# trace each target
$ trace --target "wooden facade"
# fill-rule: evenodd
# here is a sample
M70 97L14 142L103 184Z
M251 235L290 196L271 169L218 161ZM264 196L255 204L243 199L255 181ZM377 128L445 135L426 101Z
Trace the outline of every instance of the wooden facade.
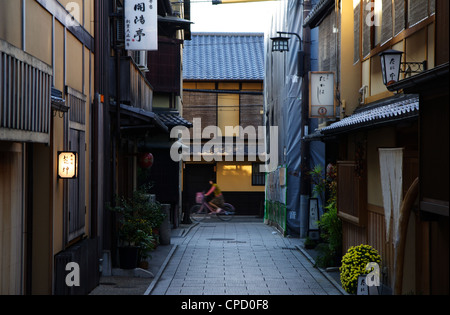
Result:
M99 278L96 234L92 234L90 192L89 188L90 178L91 127L90 108L94 93L93 83L94 71L93 30L94 1L52 1L26 0L22 1L0 1L0 108L0 148L1 162L0 185L3 189L0 201L0 227L2 238L0 242L0 294L56 294L56 270L66 266L58 266L58 256L76 244L93 254L95 262L83 266L91 278L91 290ZM78 178L74 180L63 180L57 178L57 152L65 150L77 151L79 158ZM89 292L88 286L83 286L79 292ZM81 238L89 239L93 242L80 243ZM72 11L74 18L69 15L68 11Z
M263 117L262 113L263 107L262 82L184 81L183 104L183 117L195 123L194 119L201 119L201 129L210 126L218 126L221 130L222 139L224 143L226 137L232 137L234 143L239 135L226 134L225 127L234 127L239 126L243 128L250 127L258 131L258 126L262 126ZM253 179L259 175L254 171L258 161L251 161L246 156L240 157L235 156L232 161L226 161L225 157L204 166L212 165L214 170L213 175L222 190L227 201L235 205L239 214L246 215L262 215L264 195L264 185L259 184ZM183 208L186 212L193 203L194 192L190 189L184 188L184 202ZM212 139L213 134L206 136L193 133L197 130L195 126L191 131L191 139L198 137L203 144ZM192 177L184 178L184 187L188 185L191 180L196 181L196 176L200 176L200 171L187 173ZM206 187L210 178L203 177ZM200 162L186 162L188 163L206 163L202 158Z
M319 128L327 147L326 159L338 165L338 214L343 224L343 253L352 245L369 244L378 250L382 258L382 283L395 294L448 294L448 247L448 214L448 176L444 175L448 167L448 121L438 120L448 112L448 90L442 82L448 82L448 49L441 48L448 44L448 30L444 31L441 25L448 25L448 1L378 1L364 0L360 1L341 1L339 9L325 11L321 17L317 16L310 20L309 27L319 27L319 33L330 31L326 19L335 19L339 29L340 48L336 56L320 45L318 54L326 61L330 54L339 60L334 69L338 74L342 122L326 122ZM405 223L391 214L387 231L380 170L379 148L403 148L402 168L402 206L408 204L409 209L402 209L408 215ZM387 49L396 49L404 52L403 61L426 61L428 70L418 74L403 73L399 82L388 88L382 82L380 61L378 54ZM370 116L370 110L376 108L380 109L398 102L407 104L413 97L417 107L406 115L383 119ZM368 13L384 21L379 25L366 23ZM417 179L419 183L417 195L410 197ZM364 9L372 2L379 7L372 11ZM393 226L400 222L399 235L394 235ZM330 8L334 6L334 1L324 1ZM359 122L352 120L362 116L366 117ZM443 277L437 277L438 271Z

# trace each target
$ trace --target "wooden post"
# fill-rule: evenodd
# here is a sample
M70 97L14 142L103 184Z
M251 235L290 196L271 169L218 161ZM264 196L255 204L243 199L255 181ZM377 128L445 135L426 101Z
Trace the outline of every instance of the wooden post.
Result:
M399 224L399 240L398 245L396 249L395 256L395 271L394 294L397 295L402 294L403 272L405 250L407 233L409 220L412 207L414 204L418 195L419 187L419 180L420 179L416 178L409 188L405 196L401 205L400 211Z

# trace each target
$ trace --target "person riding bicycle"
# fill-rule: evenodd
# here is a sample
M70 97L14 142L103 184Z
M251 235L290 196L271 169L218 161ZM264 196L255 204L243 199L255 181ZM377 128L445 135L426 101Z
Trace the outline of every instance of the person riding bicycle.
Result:
M219 213L221 212L224 205L224 198L222 193L218 185L212 180L209 181L209 182L211 186L210 190L204 196L208 196L214 193L214 197L209 203L216 211L213 213Z

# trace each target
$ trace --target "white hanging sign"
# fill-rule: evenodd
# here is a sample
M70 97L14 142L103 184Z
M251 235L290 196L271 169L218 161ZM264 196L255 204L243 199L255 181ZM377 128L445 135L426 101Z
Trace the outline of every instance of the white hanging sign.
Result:
M334 72L310 72L309 85L309 93L310 105L309 118L335 118L336 105L335 102L335 85Z
M126 0L124 13L125 15L124 22L125 20L125 50L136 50L151 51L158 50L158 32L157 9L157 0Z

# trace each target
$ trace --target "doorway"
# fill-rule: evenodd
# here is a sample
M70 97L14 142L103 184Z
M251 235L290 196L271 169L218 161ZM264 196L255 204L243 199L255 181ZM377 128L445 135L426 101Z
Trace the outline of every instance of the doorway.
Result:
M216 179L215 164L185 164L183 175L183 209L185 214L188 213L189 209L195 204L195 194L198 192L206 192L210 189L209 180ZM187 217L186 214L184 217L184 221L186 221Z

